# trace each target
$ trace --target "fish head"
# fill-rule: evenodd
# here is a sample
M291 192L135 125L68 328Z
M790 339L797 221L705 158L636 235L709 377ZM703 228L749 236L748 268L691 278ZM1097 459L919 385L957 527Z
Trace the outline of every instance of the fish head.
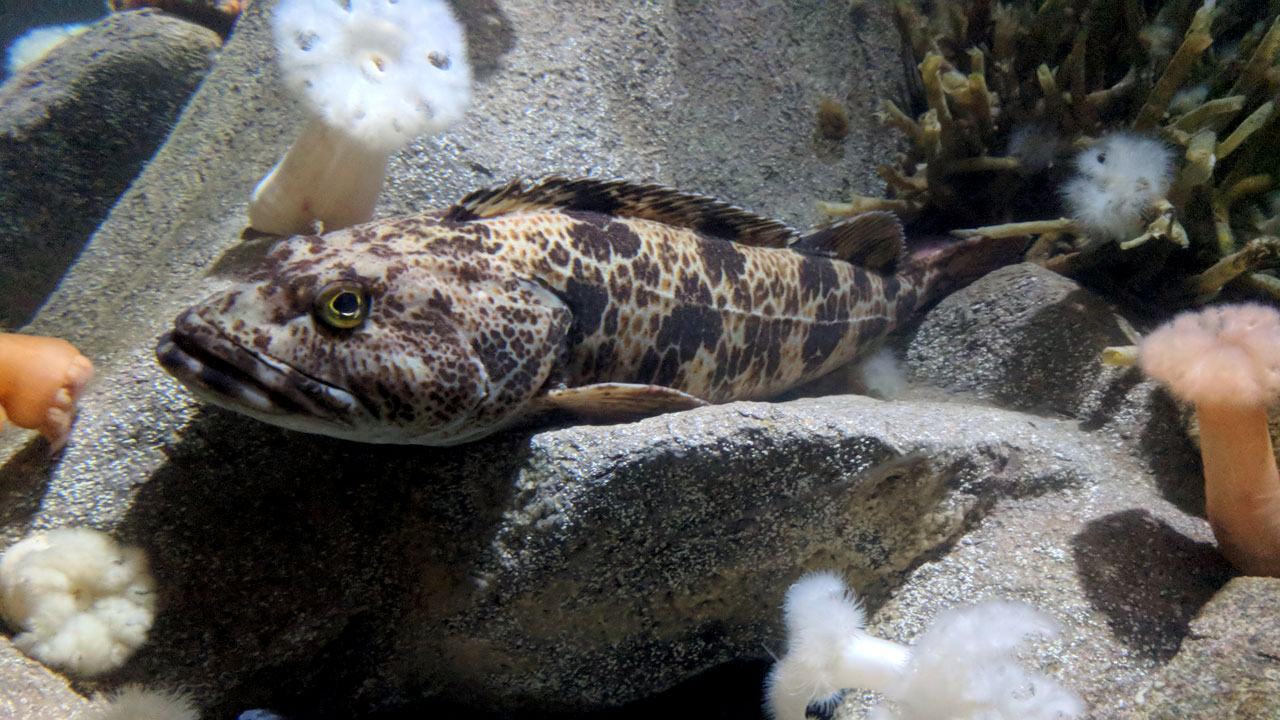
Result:
M490 336L484 321L501 314L502 289L510 280L492 277L487 265L452 253L430 252L420 240L399 235L340 231L320 237L298 237L281 242L269 253L265 265L245 282L201 301L178 316L171 331L160 339L156 352L161 365L201 399L272 424L296 430L371 443L449 445L470 440L504 418L493 418L490 406L503 388L479 335Z

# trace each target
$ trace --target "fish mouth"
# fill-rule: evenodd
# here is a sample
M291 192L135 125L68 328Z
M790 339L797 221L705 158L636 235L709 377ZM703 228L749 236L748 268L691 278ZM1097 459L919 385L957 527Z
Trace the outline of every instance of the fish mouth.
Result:
M350 392L315 378L286 363L254 351L222 333L219 329L189 309L175 320L174 329L159 338L155 352L160 365L202 400L279 425L291 426L287 419L303 417L345 427L352 427L351 418L362 413L362 406Z

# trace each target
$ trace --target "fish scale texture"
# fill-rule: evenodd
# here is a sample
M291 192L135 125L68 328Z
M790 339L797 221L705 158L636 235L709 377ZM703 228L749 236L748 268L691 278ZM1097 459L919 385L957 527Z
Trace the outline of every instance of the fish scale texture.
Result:
M687 406L684 399L713 403L772 397L847 363L932 298L935 281L946 276L946 258L918 263L901 261L896 271L870 269L811 251L751 246L659 221L628 216L627 209L608 202L623 217L556 206L533 206L457 221L458 212L390 218L318 237L297 238L277 245L250 281L204 300L181 314L156 351L162 365L203 399L284 427L368 442L445 445L474 440L557 407L559 394L576 391L580 405L605 402L605 384L652 386L646 390L607 386L633 418ZM351 328L333 328L314 307L333 288L364 294L368 309ZM901 246L896 223L887 239ZM669 189L663 194L680 202L683 196ZM600 184L581 180L588 193Z

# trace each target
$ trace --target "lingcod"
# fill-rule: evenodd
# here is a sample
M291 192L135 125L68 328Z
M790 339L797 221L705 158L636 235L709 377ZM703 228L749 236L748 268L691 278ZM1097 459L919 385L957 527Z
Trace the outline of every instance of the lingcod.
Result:
M592 419L636 417L743 399L767 399L829 372L855 358L928 302L1005 261L970 238L938 251L906 254L901 224L893 214L875 210L801 235L784 224L714 200L653 185L556 177L475 191L446 210L389 218L316 236L297 236L280 241L247 280L182 312L155 349L161 365L201 399L286 428L370 443L450 445L468 442L556 411Z

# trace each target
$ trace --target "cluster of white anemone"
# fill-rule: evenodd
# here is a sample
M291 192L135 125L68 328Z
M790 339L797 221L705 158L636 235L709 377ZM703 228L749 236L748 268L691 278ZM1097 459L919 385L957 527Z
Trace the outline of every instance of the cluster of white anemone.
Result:
M97 675L121 666L144 641L155 615L155 585L142 549L122 547L106 534L89 528L60 528L24 539L6 550L0 560L0 615L19 632L12 643L23 652L47 664L83 676Z
M787 590L783 610L788 642L786 653L775 666L766 680L767 709L776 720L804 720L809 705L834 702L845 689L856 688L881 692L887 701L872 711L874 720L1067 720L1082 715L1086 707L1077 695L1044 676L1026 670L1015 661L1013 653L1029 635L1053 636L1057 628L1050 618L1021 603L992 601L942 612L912 648L867 634L863 609L841 579L832 572L816 572L803 577Z

